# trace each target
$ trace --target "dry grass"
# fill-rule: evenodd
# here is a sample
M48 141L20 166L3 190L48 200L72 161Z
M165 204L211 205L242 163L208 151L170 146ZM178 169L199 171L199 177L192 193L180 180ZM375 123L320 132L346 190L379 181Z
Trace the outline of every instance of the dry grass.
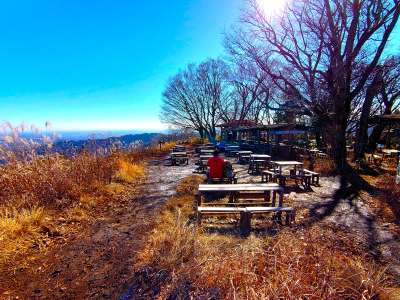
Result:
M201 179L189 176L178 188L178 195L171 199L161 216L159 224L152 233L147 247L140 253L141 261L137 266L139 270L144 269L163 270L169 274L169 278L161 286L161 298L190 296L195 297L237 299L372 299L385 290L391 283L382 266L375 264L356 243L343 232L337 229L316 225L307 229L281 227L277 236L252 235L246 240L231 232L224 234L209 233L206 226L198 229L192 222L193 193ZM148 286L153 285L149 281Z
M382 211L385 215L386 219L387 220L400 225L400 185L395 183L395 176L387 174L385 174L377 181L376 186L380 188L383 192L379 199L382 204Z
M119 158L117 161L118 169L114 177L114 180L120 182L134 183L137 179L137 178L141 178L144 177L145 173L145 169L143 165L143 164L132 163L123 159Z
M314 171L319 173L324 176L330 176L335 174L336 170L335 165L332 159L328 158L323 159L319 158L315 158L317 159L311 160L307 159L303 161L305 169L306 168Z
M44 241L49 239L49 228L56 232L67 232L74 229L69 224L89 222L96 219L96 210L103 204L121 198L127 189L131 192L135 187L145 176L144 164L146 159L157 155L161 155L173 147L175 143L166 143L161 147L152 147L148 149L139 149L127 152L119 151L114 151L107 155L92 154L87 152L83 152L73 157L47 153L39 155L35 152L39 147L38 143L21 138L19 129L6 124L6 128L10 133L4 139L6 143L0 146L0 158L8 163L0 165L0 250L0 267L4 264L15 264L9 258L19 256L30 250L41 249L44 245ZM51 141L46 140L47 146L51 147ZM56 222L60 219L64 222Z
M1 247L0 263L11 260L17 255L26 251L34 245L40 247L42 246L43 235L42 237L43 230L43 226L47 223L45 210L41 207L33 207L29 209L22 209L18 210L14 208L5 208L0 211L0 249Z

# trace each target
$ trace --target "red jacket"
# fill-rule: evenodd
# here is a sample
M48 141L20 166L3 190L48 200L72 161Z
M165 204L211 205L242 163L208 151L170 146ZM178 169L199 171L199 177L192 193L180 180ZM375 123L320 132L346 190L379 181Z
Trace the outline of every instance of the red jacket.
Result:
M209 176L212 178L221 178L223 177L224 163L225 163L223 158L219 157L211 157L210 159L209 157L208 163L209 169L210 167Z

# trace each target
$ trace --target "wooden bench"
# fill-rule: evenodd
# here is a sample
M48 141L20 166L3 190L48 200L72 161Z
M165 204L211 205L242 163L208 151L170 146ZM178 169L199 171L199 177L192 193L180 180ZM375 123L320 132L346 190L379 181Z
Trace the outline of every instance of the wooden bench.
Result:
M208 177L208 173L207 176L207 182L213 184L237 184L237 179L235 173L233 177L214 178Z
M279 222L281 222L281 217L282 213L286 213L285 224L289 225L293 222L295 222L295 209L291 207L274 207L270 206L262 207L228 207L220 206L216 207L206 206L197 207L197 221L200 226L203 215L230 215L235 214L240 216L239 224L241 233L246 235L250 232L251 228L251 220L253 215L259 214L272 213L276 213L276 217Z
M264 203L272 203L272 206L275 206L278 199L278 205L276 206L283 207L283 188L276 183L255 183L253 184L200 184L198 191L195 198L194 208L201 206L202 200L202 196L208 193L220 193L228 195L229 199L229 203L237 203L239 199L258 199L262 198Z
M316 172L306 169L303 169L304 173L307 174L311 175L311 178L312 184L319 185L319 182L320 174Z
M261 174L261 180L263 183L266 182L276 182L276 173L274 171L268 170L263 170Z
M183 163L187 165L188 165L189 161L189 160L188 156L186 152L172 152L170 156L171 164L174 165L180 164Z
M199 160L196 164L198 165L197 170L200 173L205 173L207 171L208 163L208 159L199 159Z

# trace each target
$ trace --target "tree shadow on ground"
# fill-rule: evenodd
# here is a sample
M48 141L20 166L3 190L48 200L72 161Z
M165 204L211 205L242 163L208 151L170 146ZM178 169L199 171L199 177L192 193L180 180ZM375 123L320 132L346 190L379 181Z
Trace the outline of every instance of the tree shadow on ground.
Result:
M357 202L362 192L367 192L369 195L376 196L383 192L380 189L373 186L363 179L357 171L348 166L344 172L340 175L340 187L335 191L330 200L314 204L309 209L309 217L303 222L297 225L301 227L310 227L316 223L323 221L327 218L335 215L335 212L338 207L343 204L347 205L354 214L356 219L359 224L363 234L365 235L365 240L368 249L375 259L379 260L383 258L380 248L383 244L389 243L395 240L394 238L384 239L380 239L380 234L381 232L375 216L369 211L360 209L360 207Z

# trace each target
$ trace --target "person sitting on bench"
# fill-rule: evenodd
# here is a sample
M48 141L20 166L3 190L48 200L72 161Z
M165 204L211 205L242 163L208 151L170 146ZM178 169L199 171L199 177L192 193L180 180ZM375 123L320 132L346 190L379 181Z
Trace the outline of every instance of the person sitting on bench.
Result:
M224 175L224 170L225 162L223 158L219 156L219 151L217 150L216 149L213 153L213 157L209 158L208 161L209 172L208 175L209 178L222 178Z

